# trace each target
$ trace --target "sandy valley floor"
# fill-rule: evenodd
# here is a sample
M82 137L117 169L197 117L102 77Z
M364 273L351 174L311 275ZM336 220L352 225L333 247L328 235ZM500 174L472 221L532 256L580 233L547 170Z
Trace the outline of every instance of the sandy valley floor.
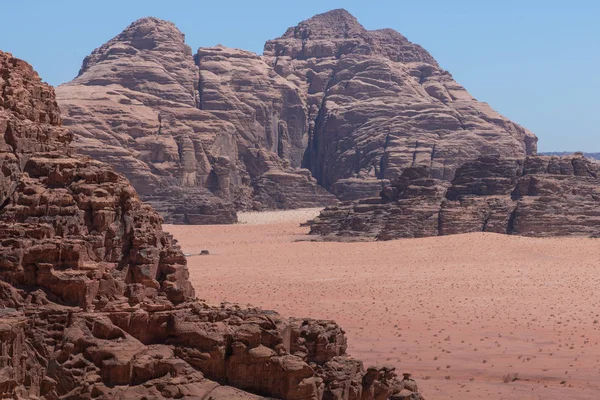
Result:
M336 320L346 331L349 341L349 353L371 363L393 364L402 372L413 372L426 399L600 399L600 240L566 238L536 239L480 233L443 237L364 243L326 243L298 241L309 230L298 226L315 212L305 210L298 212L269 213L241 215L245 224L218 226L165 226L180 242L185 253L197 254L207 248L211 255L188 257L191 277L198 296L213 303L228 301L274 309L287 316L305 316Z

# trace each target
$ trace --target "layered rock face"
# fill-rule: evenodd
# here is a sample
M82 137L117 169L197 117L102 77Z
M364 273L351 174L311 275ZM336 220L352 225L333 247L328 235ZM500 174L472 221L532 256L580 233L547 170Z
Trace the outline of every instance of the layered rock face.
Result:
M335 203L335 198L318 187L309 174L297 173L302 155L302 127L306 122L297 90L276 74L258 57L245 52L221 48L201 49L196 57L201 68L196 65L191 49L184 43L184 35L171 23L153 18L146 18L137 21L116 37L96 50L84 60L79 76L70 83L57 88L57 96L64 114L65 125L72 130L76 138L74 144L78 151L110 164L128 177L143 199L153 205L169 222L198 224L207 223L230 223L236 221L235 209L260 208L264 205L254 203L253 183L257 180L269 181L287 201L270 200L268 206L283 207L298 203L304 206L317 206ZM296 185L288 188L263 173L273 170L295 176ZM305 193L314 193L310 199ZM261 190L261 198L267 195Z
M494 157L482 157L460 167L451 183L432 177L431 171L425 167L416 167L405 170L402 175L382 191L380 197L360 201L326 209L312 224L311 233L323 235L339 240L349 237L383 240L399 238L432 236L481 231L529 236L600 236L600 165L580 155L562 157L534 156L516 159L505 159Z
M556 156L564 156L576 154L581 154L588 158L589 158L596 161L600 160L600 153L577 152L541 152L543 153L538 153L539 155Z
M459 166L482 155L521 157L535 152L537 139L530 132L493 111L487 104L476 101L423 49L392 30L367 31L346 10L335 10L316 16L288 30L282 37L266 42L264 56L221 46L199 49L193 58L182 34L173 24L152 18L141 19L87 57L77 78L57 90L66 125L73 130L78 151L110 164L129 178L144 200L148 200L170 221L178 223L230 222L235 219L232 208L247 209L310 207L336 203L323 187L343 201L375 196L386 181L397 178L407 167L427 166L435 178L450 180Z
M363 28L354 17L344 10L336 10L313 17L288 30L282 37L266 42L265 56L280 75L297 84L304 94L309 112L309 142L303 163L324 187L347 186L345 180L360 177L372 189L378 188L371 180L398 178L407 167L427 166L433 177L451 180L458 166L481 155L520 156L535 153L537 139L532 133L498 114L487 105L476 100L445 71L437 63L430 54L421 47L410 42L398 32L389 29L370 31Z
M0 398L88 399L176 398L193 399L257 398L306 399L420 399L415 382L408 377L398 378L393 368L364 368L361 362L346 355L346 340L343 330L332 321L281 318L276 313L231 305L211 306L195 299L183 254L170 236L162 231L160 216L149 206L142 203L126 179L101 162L72 155L70 132L63 128L53 89L43 83L29 65L0 51L0 292Z

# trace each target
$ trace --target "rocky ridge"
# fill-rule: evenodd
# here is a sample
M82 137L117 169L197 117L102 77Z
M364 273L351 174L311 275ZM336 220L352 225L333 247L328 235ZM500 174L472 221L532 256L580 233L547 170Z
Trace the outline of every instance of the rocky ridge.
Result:
M425 167L414 167L405 170L401 176L381 191L381 196L326 209L311 224L311 234L319 234L335 240L345 240L349 237L377 240L444 235L473 232L489 232L539 237L550 236L583 236L600 237L600 168L597 163L581 155L563 156L530 156L523 158L482 157L459 168L453 180L449 182L433 177L431 171Z
M597 161L600 160L600 153L578 152L540 152L539 155L552 156L566 156L576 154L581 154L587 158Z
M285 319L273 312L227 304L215 307L196 299L188 277L186 259L170 235L162 232L160 216L140 199L128 181L105 163L72 154L70 132L63 127L52 87L44 84L28 64L0 51L0 285L0 398L87 399L175 398L184 399L266 398L297 399L421 399L413 379L398 377L392 367L364 368L361 362L346 355L347 342L343 330L332 321L304 319Z
M346 10L335 10L316 16L289 29L279 38L266 42L263 55L219 46L199 49L193 57L182 33L171 23L153 18L140 19L85 59L78 78L56 89L66 125L75 133L75 146L83 153L110 164L128 177L143 199L151 202L167 220L178 223L233 222L235 209L294 208L336 204L336 200L323 187L343 201L375 196L385 182L397 178L408 167L427 166L435 178L451 180L458 166L481 155L519 158L536 152L536 136L492 110L488 105L477 101L444 70L428 52L391 29L368 31Z
M532 133L501 116L484 103L478 102L443 69L428 52L392 29L368 31L346 10L334 10L302 22L279 38L265 43L265 56L280 75L297 83L305 95L309 114L309 142L305 156L305 165L323 186L329 189L349 178L359 178L372 187L370 180L395 179L408 167L427 166L434 177L450 180L460 165L481 155L518 156L535 153L537 140Z

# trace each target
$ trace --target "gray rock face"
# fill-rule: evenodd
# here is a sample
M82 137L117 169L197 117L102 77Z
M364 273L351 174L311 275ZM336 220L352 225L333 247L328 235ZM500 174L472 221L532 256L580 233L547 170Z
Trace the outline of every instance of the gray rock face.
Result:
M425 167L413 167L405 170L402 175L382 191L380 197L362 200L342 206L327 208L312 223L311 234L318 234L341 240L347 237L383 240L396 238L434 236L481 231L539 237L550 236L600 236L600 168L598 164L580 155L563 157L531 156L524 158L505 159L494 157L482 157L460 167L451 183L432 177L431 171Z
M234 209L332 205L336 198L317 187L317 183L345 201L375 195L384 182L398 178L407 167L427 166L435 178L451 180L459 166L480 156L521 157L536 152L536 136L496 113L486 104L473 99L428 52L391 29L367 31L346 10L335 10L316 16L287 30L282 37L266 42L264 56L221 46L199 49L194 57L181 32L171 23L152 18L141 19L87 57L77 78L57 89L58 100L63 110L65 124L75 133L77 150L106 162L127 175L140 194L173 223L234 222Z

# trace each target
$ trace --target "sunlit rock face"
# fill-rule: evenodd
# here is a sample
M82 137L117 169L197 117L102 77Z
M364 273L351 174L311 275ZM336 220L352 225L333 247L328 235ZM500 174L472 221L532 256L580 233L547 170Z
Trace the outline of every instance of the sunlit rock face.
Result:
M398 178L407 167L427 166L435 178L450 180L461 165L480 156L518 157L535 153L537 138L530 132L493 111L488 105L477 101L444 70L428 52L392 29L368 31L346 10L335 10L316 16L289 29L279 38L266 42L263 55L219 46L198 49L194 54L184 41L184 36L172 23L152 18L140 19L85 58L78 78L56 89L66 124L75 135L75 146L79 151L110 164L128 177L143 199L149 201L171 223L229 223L235 221L235 209L279 209L333 205L338 199L349 200L378 195L384 182Z
M143 203L125 177L102 162L74 154L69 131L63 127L53 88L43 83L29 65L0 50L0 397L25 399L96 398L107 399L170 398L189 399L247 399L276 398L293 400L410 398L422 400L414 380L397 376L393 367L363 368L363 363L348 356L345 332L332 321L284 318L272 311L226 304L216 307L195 299L184 256L170 235L161 230L161 217L150 206ZM150 41L135 42L147 47Z
M375 179L395 179L408 167L427 166L434 177L451 181L457 168L481 155L522 156L536 152L537 139L532 133L495 112L487 104L477 101L444 70L425 49L410 42L396 31L389 29L370 31L363 28L354 17L344 10L335 10L311 18L286 31L282 37L267 42L264 53L276 71L302 88L309 112L309 140L304 163L323 186L329 189L341 180L350 178Z

